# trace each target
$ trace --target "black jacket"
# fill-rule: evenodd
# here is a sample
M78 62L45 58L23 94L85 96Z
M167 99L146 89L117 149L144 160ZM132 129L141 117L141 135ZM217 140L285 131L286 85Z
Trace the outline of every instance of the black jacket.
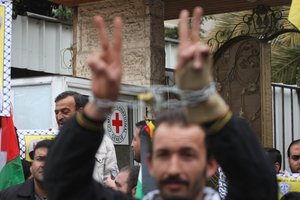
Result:
M45 167L45 178L48 195L49 200L111 200L128 199L130 198L118 192L105 188L101 185L99 185L93 180L92 176L94 164L94 156L102 140L104 131L102 122L97 128L96 122L90 121L89 124L94 123L93 130L80 125L76 118L72 118L64 126L55 140L54 144L48 155L48 160ZM230 200L276 200L278 195L277 190L277 182L275 172L267 158L256 137L245 122L233 116L228 123L217 133L208 137L209 147L224 171L228 179L229 185L228 196Z
M21 184L16 185L1 191L0 194L0 200L35 200L34 191L34 183L33 178L30 179Z

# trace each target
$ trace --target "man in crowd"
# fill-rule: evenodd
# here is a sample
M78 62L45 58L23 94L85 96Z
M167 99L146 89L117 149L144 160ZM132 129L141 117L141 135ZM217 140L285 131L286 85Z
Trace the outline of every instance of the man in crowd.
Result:
M274 163L275 170L277 174L279 173L281 169L282 157L280 151L274 148L264 148L266 153L270 160L273 165Z
M152 141L152 147L148 161L150 172L154 177L158 186L159 190L149 194L145 199L158 199L169 200L173 199L210 200L219 199L215 192L204 186L206 179L212 175L217 169L216 159L221 166L228 179L229 186L228 193L228 199L235 200L273 200L277 198L277 185L275 173L271 170L271 166L257 139L244 121L233 116L224 101L214 89L212 92L206 91L206 96L198 99L197 105L189 105L182 110L176 108L174 112L169 112L158 118ZM66 123L56 140L55 147L49 156L49 162L46 168L47 187L50 200L59 199L87 199L91 200L106 199L129 199L128 197L96 184L92 179L93 156L104 134L103 125L105 118L105 113L112 109L105 105L101 99L116 101L119 94L122 71L121 49L122 45L122 21L118 16L113 21L114 32L112 45L109 44L104 22L101 17L95 17L95 21L101 43L102 51L91 55L88 59L88 64L92 72L92 84L91 89L95 99L86 105L83 112L77 113L75 117ZM198 7L194 9L192 27L189 31L189 13L185 10L181 12L179 29L180 41L176 71L177 88L191 92L207 88L211 84L212 78L210 74L211 61L209 48L199 42L200 21L202 14L202 9Z
M132 197L135 197L136 189L138 178L140 166L136 165L137 166L126 166L122 168L118 174L115 179L115 189L128 195Z
M136 188L137 188L136 193L136 198L142 198L145 192L146 193L155 189L156 189L153 177L150 175L148 169L147 164L148 146L150 145L151 141L151 128L153 131L154 125L155 127L155 122L152 120L146 119L148 120L143 120L138 122L134 125L136 125L134 132L134 136L131 145L134 157L134 160L139 163L141 167L139 172L142 177L143 181L138 184Z
M141 162L141 144L141 131L143 127L147 125L146 122L146 120L144 120L137 122L135 125L134 133L133 135L133 139L131 143L131 147L133 154L134 160L139 163Z
M45 161L47 157L49 151L52 145L53 141L51 140L42 140L38 142L34 148L32 156L30 156L32 160L31 168L30 169L32 176L32 178L27 179L24 183L14 186L0 192L0 199L3 200L9 200L18 199L31 200L35 199L36 200L40 200L47 199L47 193L44 187L44 171Z
M67 91L60 93L55 99L55 115L57 123L59 128L61 128L66 121L71 117L75 115L78 111L82 111L83 107L87 104L88 100L88 98L74 91Z
M300 173L300 139L298 139L293 141L292 141L288 148L287 153L289 165L290 168L292 173Z
M55 114L57 123L60 129L66 121L70 118L74 116L77 112L81 112L86 104L88 103L88 98L85 96L78 93L74 91L65 91L58 95L55 99ZM105 135L101 144L95 156L96 161L93 175L94 179L101 183L105 181L110 174L112 170L118 171L117 161L115 149L114 145L110 138L106 135Z

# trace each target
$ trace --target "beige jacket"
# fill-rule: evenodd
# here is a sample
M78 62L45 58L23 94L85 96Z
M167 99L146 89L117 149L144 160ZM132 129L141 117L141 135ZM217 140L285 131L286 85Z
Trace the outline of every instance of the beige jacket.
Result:
M106 135L104 135L102 142L96 153L95 158L96 160L94 168L93 176L95 180L101 183L103 183L107 178L112 170L116 170L118 173L118 168L116 154L114 145L111 139Z

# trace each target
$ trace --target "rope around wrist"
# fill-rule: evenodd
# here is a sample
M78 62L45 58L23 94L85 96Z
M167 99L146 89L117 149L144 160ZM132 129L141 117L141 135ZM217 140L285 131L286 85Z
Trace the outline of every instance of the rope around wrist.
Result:
M110 112L112 107L114 106L116 102L108 100L102 99L97 98L93 96L90 96L89 99L90 102L95 105L98 112L108 113Z
M146 104L152 106L155 112L159 112L163 109L183 107L193 107L197 106L202 103L208 101L210 97L216 93L216 83L212 82L198 90L185 90L181 89L176 86L172 86L172 87L160 85L152 86L149 88L139 88L128 86L128 90L138 94L137 97L138 100L128 100L121 103L131 108L137 108L142 105ZM99 112L109 113L111 109L116 103L115 101L100 99L92 96L89 97L89 101L94 104ZM169 98L171 96L174 98Z
M140 101L146 102L145 103L153 106L155 111L160 111L161 109L172 108L184 107L189 106L193 107L207 101L210 97L211 96L216 93L216 87L214 82L211 82L211 83L199 90L182 90L175 86L171 87L161 86L162 87L149 88L147 92L141 93L137 96ZM171 95L175 95L177 98L170 99L166 99L166 96L170 96Z

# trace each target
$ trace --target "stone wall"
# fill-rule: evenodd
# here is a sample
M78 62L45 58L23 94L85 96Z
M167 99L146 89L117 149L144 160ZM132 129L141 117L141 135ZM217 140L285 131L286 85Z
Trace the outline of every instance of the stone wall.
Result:
M93 21L93 16L100 15L105 18L111 36L112 30L111 22L115 16L121 16L124 24L123 51L124 75L121 83L147 86L153 84L162 84L164 81L165 61L164 42L163 9L164 8L162 0L114 0L104 0L99 2L83 4L78 6L77 14L74 25L74 49L75 53L74 68L74 75L76 76L89 78L90 74L86 61L87 55L91 52L99 49L99 45L98 36Z

